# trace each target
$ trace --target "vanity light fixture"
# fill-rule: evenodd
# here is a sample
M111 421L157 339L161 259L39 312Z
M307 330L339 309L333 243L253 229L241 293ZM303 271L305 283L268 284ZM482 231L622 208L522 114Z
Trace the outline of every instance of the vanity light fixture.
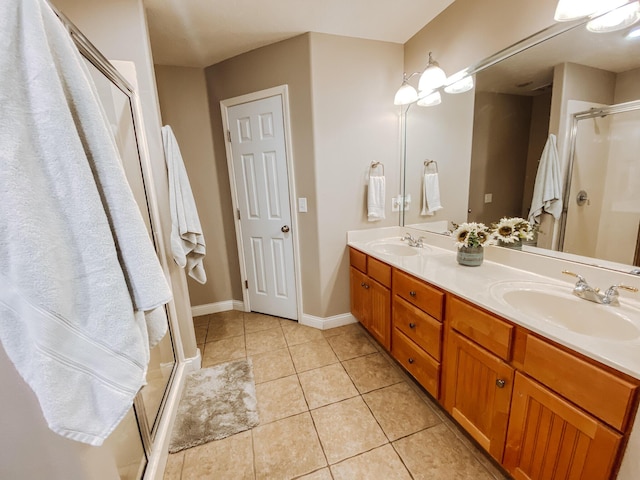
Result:
M624 29L632 25L640 20L640 2L634 0L634 2L624 5L615 9L588 22L586 26L587 30L596 33L606 33Z
M419 98L417 102L417 106L433 106L441 104L441 96L440 92L436 90L425 95Z
M429 92L439 88L445 84L447 77L444 71L440 68L438 63L432 59L432 52L429 52L428 62L427 66L420 76L418 87L418 92Z

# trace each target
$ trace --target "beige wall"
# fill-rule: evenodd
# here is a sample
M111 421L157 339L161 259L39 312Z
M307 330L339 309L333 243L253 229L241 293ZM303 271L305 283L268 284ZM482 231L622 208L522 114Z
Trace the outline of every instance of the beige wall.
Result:
M314 141L314 167L316 174L316 198L312 201L317 212L319 246L317 254L319 269L303 273L303 280L312 275L319 279L319 309L308 309L305 301L305 312L322 318L349 312L349 287L348 254L346 248L346 231L354 229L398 225L398 215L391 212L391 196L399 194L399 159L398 109L392 104L403 62L402 45L398 44L312 33L311 41L312 106ZM367 222L365 182L371 161L381 161L385 165L386 187L386 219L379 222Z
M171 125L179 145L191 184L204 233L207 251L204 261L204 267L207 274L207 282L203 285L188 277L188 286L192 305L204 305L233 299L232 278L237 279L237 272L231 273L232 266L237 267L237 250L235 241L228 243L225 233L224 212L229 209L230 198L221 196L220 184L228 190L228 176L225 170L219 171L216 165L204 70L197 68L162 66L156 66L155 70L163 124Z
M476 92L475 100L471 162L471 179L469 191L469 220L489 224L496 222L503 216L517 216L521 214L532 107L532 97L485 92ZM485 203L485 194L492 194L492 202Z
M285 84L289 86L291 129L296 192L299 197L309 198L308 213L297 214L303 274L303 302L306 310L319 308L319 281L313 273L319 270L317 223L317 210L314 200L316 196L315 174L313 160L313 138L311 108L310 35L302 35L297 37L249 52L207 68L205 72L207 84L216 167L218 174L221 202L223 206L223 223L227 245L236 245L236 240L220 106L222 100ZM233 299L242 300L241 281L236 248L235 255L230 257L230 265Z
M398 193L398 148L397 115L390 100L395 92L397 76L402 67L402 45L311 33L255 50L220 63L206 69L215 156L217 168L227 171L219 101L283 84L289 85L295 190L297 197L307 197L308 213L297 213L299 231L303 309L305 314L322 318L349 312L348 266L345 254L346 230L397 224L397 215L391 215L388 199L387 220L373 224L366 221L365 200L365 181L371 161L383 161L387 173L388 197ZM225 191L229 209L224 225L231 237L226 240L235 242L228 180ZM234 299L241 299L239 274L235 282ZM230 270L238 270L236 259Z

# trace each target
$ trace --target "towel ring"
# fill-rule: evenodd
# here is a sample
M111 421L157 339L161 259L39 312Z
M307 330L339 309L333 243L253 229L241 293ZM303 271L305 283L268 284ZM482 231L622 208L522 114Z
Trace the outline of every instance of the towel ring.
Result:
M384 164L381 162L372 162L370 166L370 177L372 172L379 166L382 168L382 176L386 175L385 174L384 169Z
M435 173L438 173L438 165L436 161L434 160L428 160L424 161L424 173L427 173L427 168L428 170L429 165L433 164L435 167Z

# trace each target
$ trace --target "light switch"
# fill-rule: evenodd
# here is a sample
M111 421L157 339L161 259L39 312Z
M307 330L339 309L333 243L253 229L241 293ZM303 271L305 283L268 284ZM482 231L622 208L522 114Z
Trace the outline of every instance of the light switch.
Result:
M302 197L298 198L298 211L304 213L308 212L307 211L307 198L305 197Z
M490 203L492 203L492 193L488 193L484 195L484 202L485 204Z

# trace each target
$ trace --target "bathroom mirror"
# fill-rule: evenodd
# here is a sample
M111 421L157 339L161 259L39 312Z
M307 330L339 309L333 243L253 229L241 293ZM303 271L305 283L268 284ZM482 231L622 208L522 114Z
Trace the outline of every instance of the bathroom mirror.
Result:
M636 153L640 145L640 38L628 35L640 22L626 29L605 33L594 33L586 29L586 21L569 25L557 24L470 67L468 71L475 72L475 89L458 95L442 93L442 104L432 107L409 106L404 116L405 156L403 194L411 198L400 224L438 232L444 232L450 222L478 221L491 224L504 216L528 217L538 164L550 132L557 136L565 206L562 218L553 223L551 216L543 221L537 243L524 249L537 253L558 256L629 272L638 261L640 210L640 158ZM430 216L422 212L422 188L424 173L435 173L432 159L437 165L443 209Z

